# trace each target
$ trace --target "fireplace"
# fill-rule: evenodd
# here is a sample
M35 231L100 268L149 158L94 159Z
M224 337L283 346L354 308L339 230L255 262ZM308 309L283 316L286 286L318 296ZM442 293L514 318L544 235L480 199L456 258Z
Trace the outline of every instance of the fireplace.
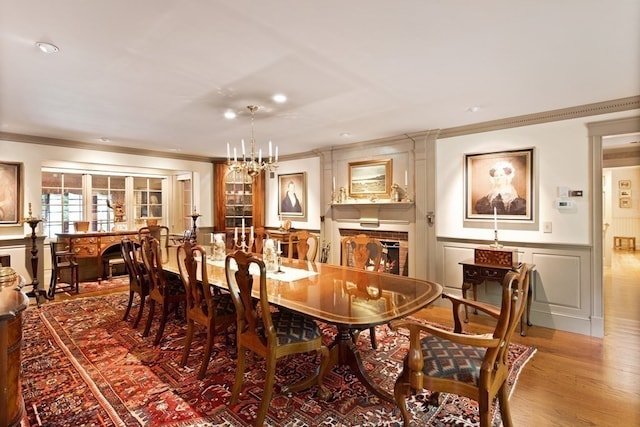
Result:
M341 237L351 236L364 233L381 241L383 248L382 260L380 265L378 271L401 275L408 276L408 233L400 231L362 230L354 229L341 229L339 231Z

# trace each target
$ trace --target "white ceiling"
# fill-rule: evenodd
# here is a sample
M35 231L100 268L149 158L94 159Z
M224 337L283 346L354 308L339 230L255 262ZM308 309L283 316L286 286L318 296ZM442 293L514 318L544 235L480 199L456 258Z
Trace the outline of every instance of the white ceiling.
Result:
M262 108L255 115L255 136L259 147L265 147L269 139L279 146L281 156L329 146L479 122L640 95L640 0L542 0L534 1L488 0L319 1L125 0L91 1L83 0L0 0L0 132L60 138L99 144L102 136L112 145L225 157L227 141L239 147L240 138L250 139L251 127L246 105L257 104ZM36 41L48 41L61 48L57 54L42 54L35 46ZM269 97L276 92L287 94L288 103L277 105ZM229 107L240 114L234 122L221 116Z

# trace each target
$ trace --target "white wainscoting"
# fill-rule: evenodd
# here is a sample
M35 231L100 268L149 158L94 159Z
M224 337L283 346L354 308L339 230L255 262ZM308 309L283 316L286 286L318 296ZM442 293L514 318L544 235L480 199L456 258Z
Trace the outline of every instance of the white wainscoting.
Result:
M531 322L536 325L588 335L592 334L591 315L591 282L590 248L582 246L511 244L505 243L505 246L518 248L519 261L535 265L535 271L531 281L532 295ZM454 240L438 239L437 281L443 285L446 292L461 295L462 268L458 263L464 260L473 259L475 247L488 244L484 242L471 243ZM499 304L500 294L499 285L490 282L478 287L478 299L495 304Z

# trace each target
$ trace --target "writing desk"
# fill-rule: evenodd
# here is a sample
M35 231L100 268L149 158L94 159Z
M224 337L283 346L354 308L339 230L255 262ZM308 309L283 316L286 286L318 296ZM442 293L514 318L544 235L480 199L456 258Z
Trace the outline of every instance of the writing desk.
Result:
M512 270L518 270L526 265L522 263L512 266L505 266L489 264L482 264L476 263L472 258L459 263L463 269L462 297L466 298L468 289L472 288L473 300L477 301L477 286L488 281L493 281L501 283L508 272ZM530 314L532 295L532 284L530 279L527 297L527 306L523 316L526 315L526 320L527 326L532 326L530 319ZM528 274L530 278L535 267L533 264L526 264L528 268ZM465 305L465 322L468 322L468 311ZM525 336L526 333L521 324L521 336Z
M442 285L419 279L389 274L366 271L349 267L295 260L289 262L283 257L282 274L268 272L267 283L270 304L310 316L319 321L335 325L339 331L330 347L330 360L329 369L337 364L348 365L363 384L372 392L387 401L393 402L393 396L381 388L371 380L363 367L361 357L352 336L354 330L363 330L411 315L429 304L442 294ZM207 261L208 278L210 283L223 288L227 288L223 261ZM314 384L316 379L312 377L302 381L289 389L301 390ZM176 273L176 256L170 256L170 264L164 268ZM255 286L253 292L255 298L259 298L259 287Z

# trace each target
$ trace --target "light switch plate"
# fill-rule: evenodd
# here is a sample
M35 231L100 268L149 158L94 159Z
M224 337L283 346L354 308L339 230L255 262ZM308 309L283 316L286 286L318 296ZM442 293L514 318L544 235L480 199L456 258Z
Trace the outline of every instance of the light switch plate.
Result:
M552 233L552 222L550 221L545 221L547 222L543 222L543 232L546 233Z

